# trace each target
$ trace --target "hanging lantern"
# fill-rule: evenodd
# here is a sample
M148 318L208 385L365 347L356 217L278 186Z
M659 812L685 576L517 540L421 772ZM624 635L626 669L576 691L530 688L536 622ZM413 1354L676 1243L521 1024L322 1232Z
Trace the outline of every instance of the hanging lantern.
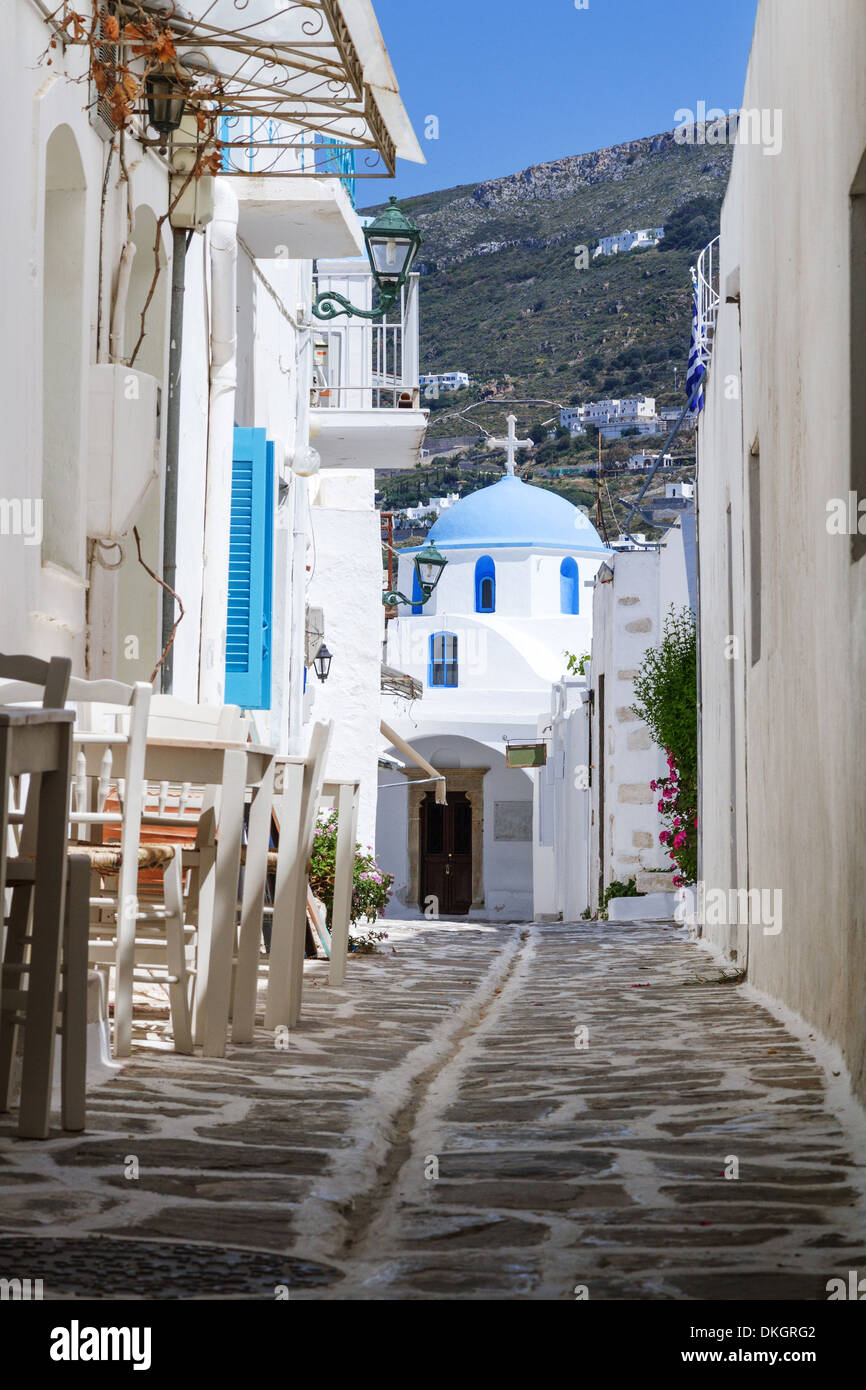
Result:
M161 140L159 148L164 154L169 136L179 128L183 118L189 81L177 66L163 65L152 70L145 79L145 91L149 124L160 133Z
M316 674L320 682L324 683L328 678L332 660L332 655L324 642L318 652L313 663Z

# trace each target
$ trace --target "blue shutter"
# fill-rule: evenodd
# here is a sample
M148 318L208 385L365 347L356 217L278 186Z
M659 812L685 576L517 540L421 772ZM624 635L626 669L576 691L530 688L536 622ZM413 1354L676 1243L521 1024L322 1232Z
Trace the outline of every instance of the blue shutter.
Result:
M271 640L273 577L273 502L274 448L263 429L235 429L230 518L230 539L226 652L226 702L250 709L267 709L270 705L271 681Z

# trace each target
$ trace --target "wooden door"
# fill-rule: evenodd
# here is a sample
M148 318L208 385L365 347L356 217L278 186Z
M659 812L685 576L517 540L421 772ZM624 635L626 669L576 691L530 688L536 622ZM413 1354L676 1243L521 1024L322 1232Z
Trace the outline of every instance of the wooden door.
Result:
M438 903L438 912L443 915L467 915L472 905L472 808L465 792L449 792L448 806L436 806L434 794L428 791L421 806L420 828L421 910L429 906L429 898L434 897Z

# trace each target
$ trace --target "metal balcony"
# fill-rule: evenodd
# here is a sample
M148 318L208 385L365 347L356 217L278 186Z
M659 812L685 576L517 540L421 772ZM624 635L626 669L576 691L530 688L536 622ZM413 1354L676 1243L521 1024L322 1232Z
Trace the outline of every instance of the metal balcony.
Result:
M719 276L719 248L720 238L716 236L701 253L697 263L696 274L696 284L698 299L699 322L702 326L705 345L705 360L708 371L711 362L713 342L718 316L720 301Z
M313 336L314 361L311 397L311 438L322 457L322 467L409 469L419 460L429 412L420 408L419 366L418 275L413 275L402 292L400 304L391 314L375 320L345 319L315 325ZM371 309L376 292L366 260L320 261L314 279L314 295L326 290L338 291L360 309Z

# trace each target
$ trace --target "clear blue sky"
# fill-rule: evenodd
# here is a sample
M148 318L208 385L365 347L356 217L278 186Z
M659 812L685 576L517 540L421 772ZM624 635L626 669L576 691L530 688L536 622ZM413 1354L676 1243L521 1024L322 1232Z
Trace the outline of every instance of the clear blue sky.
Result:
M727 110L741 103L757 0L722 0L717 6L688 0L590 0L586 10L576 9L574 0L373 0L409 115L428 161L425 167L399 161L396 181L363 181L358 188L359 207L382 201L390 191L405 196L513 173L535 163L585 152L674 128L677 108L696 109L699 99ZM439 140L424 139L425 117L439 117Z

